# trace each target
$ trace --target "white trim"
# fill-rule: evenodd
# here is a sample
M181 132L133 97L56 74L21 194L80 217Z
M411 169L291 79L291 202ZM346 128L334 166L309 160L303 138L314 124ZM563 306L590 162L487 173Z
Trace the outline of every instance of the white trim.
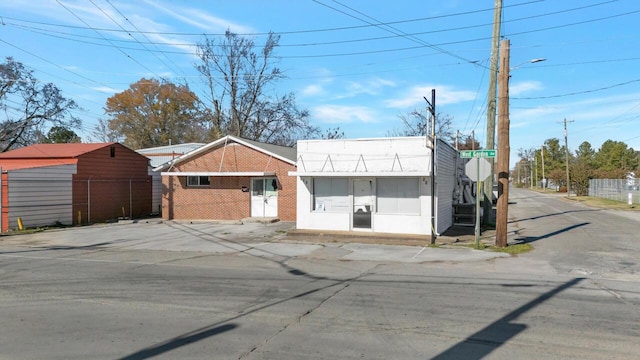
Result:
M291 171L287 173L289 176L310 177L380 177L430 177L432 172L428 171L399 172L307 172Z
M267 171L265 172L161 172L161 176L200 176L223 177L255 177L274 176L277 174L272 171Z
M154 168L154 171L156 171L172 167L196 155L207 151L220 145L227 147L228 140L232 140L232 141L255 150L288 163L292 165L296 165L296 161L288 159L277 154L268 151L252 144L246 142L241 139L231 135L226 136L207 144L186 153L166 163Z

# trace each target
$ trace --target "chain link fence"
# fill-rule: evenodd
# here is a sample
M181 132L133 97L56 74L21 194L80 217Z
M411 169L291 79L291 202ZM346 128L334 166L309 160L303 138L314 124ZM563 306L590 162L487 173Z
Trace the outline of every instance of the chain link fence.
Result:
M589 196L603 198L620 201L628 203L630 201L635 204L640 204L640 179L591 179L589 182Z

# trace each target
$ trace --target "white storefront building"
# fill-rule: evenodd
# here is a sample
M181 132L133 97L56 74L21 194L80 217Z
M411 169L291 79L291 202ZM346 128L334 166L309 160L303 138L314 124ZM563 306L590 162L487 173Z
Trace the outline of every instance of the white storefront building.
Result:
M297 228L309 230L350 231L366 231L380 233L413 234L431 235L432 180L432 156L425 137L395 137L395 138L316 140L302 140L297 142L297 171L289 173L297 177ZM458 178L461 174L458 158L458 151L444 142L438 140L435 155L435 229L437 234L443 232L453 224L452 207L457 191Z

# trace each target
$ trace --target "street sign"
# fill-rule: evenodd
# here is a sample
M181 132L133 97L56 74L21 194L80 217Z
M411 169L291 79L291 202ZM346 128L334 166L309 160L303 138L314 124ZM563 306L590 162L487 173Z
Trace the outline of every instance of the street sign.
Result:
M490 150L464 150L460 151L460 154L461 158L495 158L496 154L496 150L492 149L488 149Z
M476 158L476 160L472 160L468 162L465 166L465 173L471 180L475 182L479 181L483 181L491 175L491 166L489 162L485 159L481 158Z

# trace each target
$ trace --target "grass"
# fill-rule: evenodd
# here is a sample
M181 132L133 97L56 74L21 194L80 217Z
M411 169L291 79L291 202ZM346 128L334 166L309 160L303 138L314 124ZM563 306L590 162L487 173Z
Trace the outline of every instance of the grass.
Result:
M530 243L513 244L503 248L484 244L480 243L478 248L475 244L471 244L465 245L474 249L483 250L493 251L507 253L514 256L519 254L528 252L534 249Z
M10 230L4 233L4 235L24 235L38 233L47 230L47 228L43 228L39 227L37 228L27 228L23 230L13 229L15 230Z
M621 210L640 211L640 207L636 204L630 205L626 202L607 199L587 196L573 196L565 198L571 201L575 201L591 207L606 209L615 210Z

